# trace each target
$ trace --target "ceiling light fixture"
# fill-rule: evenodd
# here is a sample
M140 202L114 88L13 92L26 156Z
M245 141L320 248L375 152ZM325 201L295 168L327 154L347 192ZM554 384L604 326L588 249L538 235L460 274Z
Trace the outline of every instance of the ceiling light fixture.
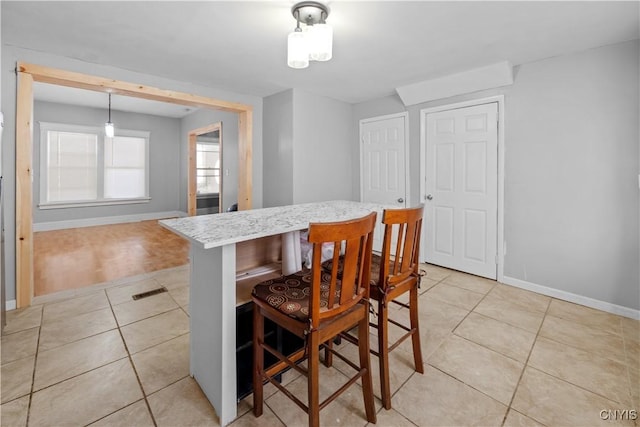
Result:
M105 135L110 138L114 137L115 131L114 125L111 121L111 93L109 93L109 99L108 116L108 120L105 124Z
M321 3L313 1L305 1L296 4L292 7L291 12L297 23L295 30L288 37L288 56L287 63L289 67L299 69L308 67L310 60L315 61L329 61L332 57L332 49L333 31L332 27L325 23L329 13L329 8ZM305 27L300 27L302 22Z

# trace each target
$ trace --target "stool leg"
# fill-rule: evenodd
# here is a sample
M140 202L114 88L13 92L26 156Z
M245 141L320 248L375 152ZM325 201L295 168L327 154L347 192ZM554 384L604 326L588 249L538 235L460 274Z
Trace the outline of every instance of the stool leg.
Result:
M329 350L333 348L333 339L331 339L325 343L326 346L324 350L324 365L327 367L332 367L333 353Z
M258 306L254 304L253 311L253 384L253 411L255 416L258 417L262 415L263 411L263 380L264 358L264 351L262 347L262 344L264 340L264 318L262 315Z
M308 344L308 376L307 380L308 384L308 409L309 427L320 427L319 412L319 349L320 345L317 331L313 331L307 336Z
M372 382L370 356L369 331L369 324L368 313L360 323L358 329L358 340L360 363L360 367L366 369L366 374L362 377L363 395L365 406L365 411L368 422L375 424L377 419L374 402L373 384ZM367 306L364 310L368 310Z
M419 321L418 302L418 291L417 286L412 287L410 291L410 325L412 330L414 330L412 337L412 341L415 367L416 371L422 374L424 373L424 368L422 360L422 355L420 341Z
M380 371L381 393L381 399L385 409L391 409L391 397L389 375L388 327L388 317L387 304L383 296L379 302L378 300L378 340L379 362Z

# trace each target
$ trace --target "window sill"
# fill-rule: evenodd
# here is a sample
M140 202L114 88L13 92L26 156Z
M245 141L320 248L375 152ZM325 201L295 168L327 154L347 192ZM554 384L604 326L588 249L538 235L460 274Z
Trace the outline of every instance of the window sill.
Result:
M136 204L147 203L152 199L149 197L141 197L143 198L127 199L119 199L97 200L82 202L62 202L40 203L38 206L40 210L71 208L85 207L106 206L115 205Z

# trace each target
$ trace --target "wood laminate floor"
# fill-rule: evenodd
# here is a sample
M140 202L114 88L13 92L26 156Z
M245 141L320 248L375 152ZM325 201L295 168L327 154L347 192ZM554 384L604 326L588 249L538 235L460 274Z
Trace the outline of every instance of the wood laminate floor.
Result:
M188 242L184 239L160 226L156 220L130 223L38 232L34 233L34 295L39 296L61 291L80 288L113 280L178 266L188 264Z

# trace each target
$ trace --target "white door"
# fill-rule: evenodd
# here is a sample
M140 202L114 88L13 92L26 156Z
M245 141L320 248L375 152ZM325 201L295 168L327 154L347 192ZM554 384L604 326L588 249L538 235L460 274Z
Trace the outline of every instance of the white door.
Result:
M497 278L497 213L498 111L497 102L427 114L425 122L426 156L425 244L427 262L493 279Z
M406 207L408 190L408 154L406 129L407 123L407 113L393 115L363 120L360 121L360 141L361 198L362 202L373 202L396 206L400 208ZM382 245L382 229L379 225L374 232L374 249L380 250Z

